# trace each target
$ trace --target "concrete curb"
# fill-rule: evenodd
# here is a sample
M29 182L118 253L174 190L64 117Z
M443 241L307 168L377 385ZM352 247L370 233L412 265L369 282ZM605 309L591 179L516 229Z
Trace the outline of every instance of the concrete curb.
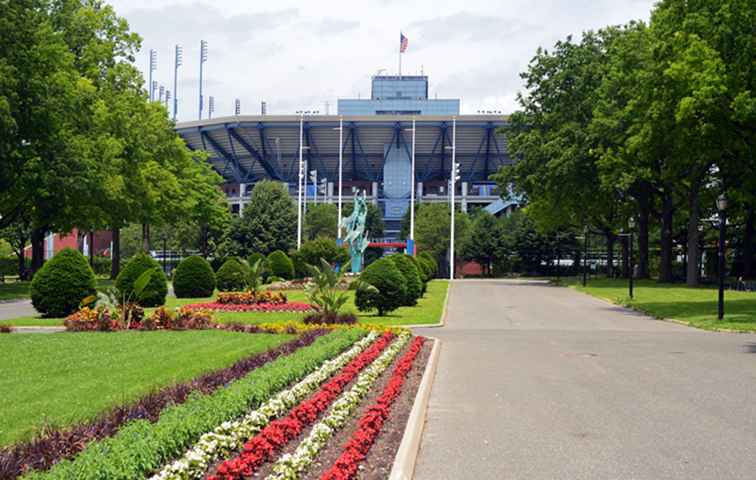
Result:
M434 343L406 426L403 437L398 450L388 480L411 480L414 474L415 467L421 444L422 435L426 421L427 409L440 353L441 341L434 338Z
M12 329L12 333L56 333L65 331L65 327L61 326L10 326Z
M395 325L404 328L438 328L446 326L446 321L448 314L448 305L450 293L452 286L453 282L449 281L449 285L446 292L443 309L441 314L441 318L439 322L434 324L421 324L399 325Z

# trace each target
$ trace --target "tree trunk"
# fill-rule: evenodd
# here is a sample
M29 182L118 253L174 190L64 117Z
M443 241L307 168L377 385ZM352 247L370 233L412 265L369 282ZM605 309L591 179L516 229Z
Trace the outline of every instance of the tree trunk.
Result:
M142 226L142 237L143 247L142 247L144 252L149 252L150 246L150 227L148 223L144 223Z
M25 252L23 247L16 251L18 262L18 274L19 280L25 280L27 275L25 265Z
M88 234L89 250L89 261L90 265L94 270L94 232L90 230Z
M698 286L700 282L700 272L698 268L699 246L699 221L700 197L698 183L694 182L688 197L689 215L687 230L687 254L686 277L686 284L689 286Z
M42 266L44 262L44 242L46 229L43 227L32 229L31 238L32 255L31 270L32 275L36 273Z
M747 207L746 220L744 231L742 261L742 274L744 278L750 279L754 277L754 224L756 220L756 217L753 203Z
M670 195L665 193L662 199L662 223L660 244L661 250L659 282L671 282L673 278L672 269L672 253L673 240L672 236L673 224L673 217L674 209L672 199Z
M120 261L121 257L120 252L120 229L115 226L112 230L112 240L111 263L111 271L110 278L115 280L120 272Z
M638 278L649 278L649 229L650 205L650 195L647 190L639 196L638 203L639 203L638 228L638 262L637 266Z
M630 274L629 249L629 245L630 237L626 235L621 243L623 267L623 278L629 278Z

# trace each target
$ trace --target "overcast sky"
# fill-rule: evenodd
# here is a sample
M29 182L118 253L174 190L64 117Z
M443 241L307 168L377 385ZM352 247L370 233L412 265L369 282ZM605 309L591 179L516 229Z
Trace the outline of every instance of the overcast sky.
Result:
M158 51L158 68L154 78L173 91L173 50L176 43L183 46L184 64L179 73L179 120L195 120L198 112L199 45L202 38L209 42L209 58L205 66L205 96L215 96L216 116L233 115L234 99L240 98L243 114L259 114L261 100L267 101L269 114L289 114L301 109L315 109L326 114L326 101L335 115L337 98L370 97L370 77L383 68L388 75L397 73L399 31L409 38L409 47L402 59L402 74L426 73L430 80L430 95L440 98L462 98L462 113L473 113L481 109L495 109L509 113L516 108L515 97L522 84L519 77L538 46L550 47L554 42L571 34L637 19L647 20L654 0L451 0L260 1L208 0L111 0L116 10L144 40L136 62L147 78L148 50Z

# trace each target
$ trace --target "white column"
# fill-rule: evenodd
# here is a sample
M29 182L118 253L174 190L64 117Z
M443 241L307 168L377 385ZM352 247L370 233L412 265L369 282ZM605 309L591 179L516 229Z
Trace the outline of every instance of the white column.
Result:
M301 248L302 238L302 185L304 173L303 168L303 120L304 114L302 113L300 117L299 147L299 164L298 187L298 206L297 229L297 249Z
M468 186L468 182L462 182L462 193L461 210L466 213L467 211L467 202Z
M418 182L417 185L417 194L418 202L422 202L424 193L423 192L423 182Z
M456 117L453 117L453 128L452 151L452 156L450 182L450 198L451 210L450 239L450 280L454 280L454 266L455 226L455 193L456 171Z
M378 203L378 182L372 182L372 198L373 196L372 203L375 205L379 204Z
M341 240L342 232L341 224L342 208L342 192L343 188L342 181L343 149L343 116L339 116L339 154L338 177L338 199L337 201L338 205L337 212L338 210L337 219L337 238Z

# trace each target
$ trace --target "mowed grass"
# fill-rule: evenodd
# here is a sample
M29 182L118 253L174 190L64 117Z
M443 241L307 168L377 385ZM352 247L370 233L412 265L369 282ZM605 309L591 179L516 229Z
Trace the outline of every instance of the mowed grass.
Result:
M357 314L361 323L392 325L434 324L440 321L449 281L439 279L429 282L427 291L424 297L419 300L417 305L412 307L402 307L380 318L375 312L359 312L354 304L354 291L347 291L349 299L343 311ZM282 323L303 320L304 314L300 312L219 312L212 312L216 320L222 323L242 323L249 324L272 323ZM63 319L44 319L32 317L23 317L9 320L0 320L0 325L21 326L58 326L63 325ZM173 308L192 303L204 303L213 301L213 297L201 298L183 298L167 297L165 307ZM289 301L294 302L307 302L307 294L301 290L290 290L285 292ZM153 309L147 309L146 314L150 313Z
M678 284L661 284L651 280L635 281L633 300L628 297L628 280L590 279L585 288L575 279L571 279L566 283L577 290L614 303L630 307L657 318L673 319L695 327L711 330L730 330L744 332L756 332L756 292L725 291L725 315L723 320L717 320L718 290L712 287L699 287L693 288Z
M7 445L33 436L46 423L57 426L65 426L91 418L111 407L135 400L155 389L191 379L201 374L230 366L238 359L270 349L290 339L292 335L250 334L213 330L179 331L96 333L18 334L0 336L0 391L3 395L0 413L0 445Z

